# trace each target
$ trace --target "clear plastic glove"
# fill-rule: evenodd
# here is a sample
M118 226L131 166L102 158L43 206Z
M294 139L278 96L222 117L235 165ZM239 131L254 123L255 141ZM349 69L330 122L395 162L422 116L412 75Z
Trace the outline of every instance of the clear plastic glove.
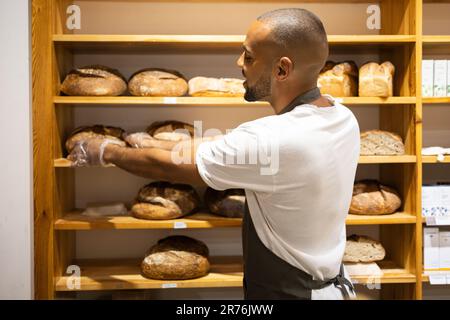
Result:
M156 139L152 137L152 136L145 132L138 132L136 133L128 134L125 138L125 140L128 144L134 148L148 148L155 147L155 145Z
M83 140L78 142L72 150L68 157L68 159L72 161L72 167L95 166L105 166L108 164L103 161L103 154L105 149L108 144L115 144L119 146L123 147L123 144L119 141L111 139L99 138L94 138Z

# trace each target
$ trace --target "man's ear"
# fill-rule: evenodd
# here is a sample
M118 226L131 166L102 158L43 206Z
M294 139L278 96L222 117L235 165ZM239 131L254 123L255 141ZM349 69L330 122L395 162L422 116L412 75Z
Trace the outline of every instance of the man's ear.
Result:
M282 81L286 80L287 78L291 73L293 69L293 63L291 59L287 57L281 57L277 63L276 65L275 76L277 80Z

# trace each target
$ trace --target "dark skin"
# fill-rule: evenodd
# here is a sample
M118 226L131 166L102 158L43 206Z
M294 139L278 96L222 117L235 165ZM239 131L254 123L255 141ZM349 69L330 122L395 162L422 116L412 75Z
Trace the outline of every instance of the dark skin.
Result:
M246 81L244 85L247 89L255 84L264 74L271 77L270 92L260 99L269 102L277 114L295 98L301 93L316 87L318 72L320 65L314 65L316 55L312 52L303 51L303 64L296 60L302 58L296 56L290 52L284 52L277 46L271 38L270 28L262 22L256 21L251 25L244 43L244 51L237 61L238 66L242 68ZM125 148L110 144L106 146L103 158L105 162L114 164L120 168L136 175L156 180L162 180L201 186L206 185L199 174L195 161L196 147L200 141L196 139L194 143L186 142L176 148L174 142L155 142L154 147L138 149L132 148ZM99 157L99 148L101 141L92 140L89 144L89 157ZM332 106L327 98L321 97L311 103L319 107L327 107ZM186 155L191 163L176 164L171 160L174 155L182 156Z

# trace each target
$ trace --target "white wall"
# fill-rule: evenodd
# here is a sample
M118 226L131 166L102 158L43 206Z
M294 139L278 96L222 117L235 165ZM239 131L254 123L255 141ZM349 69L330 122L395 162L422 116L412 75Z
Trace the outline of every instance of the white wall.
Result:
M2 45L0 61L0 137L0 182L0 201L1 205L0 214L0 299L33 299L33 235L32 228L33 224L32 213L32 157L30 85L30 52L29 29L30 25L28 0L0 1L0 41Z

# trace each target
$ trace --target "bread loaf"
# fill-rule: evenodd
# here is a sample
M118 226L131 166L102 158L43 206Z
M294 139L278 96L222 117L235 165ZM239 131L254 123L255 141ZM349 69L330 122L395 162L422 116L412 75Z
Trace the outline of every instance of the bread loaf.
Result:
M158 121L151 124L146 130L153 138L161 140L176 141L186 140L194 137L194 127L190 124L179 121L173 120L169 120L167 121Z
M210 212L214 214L226 217L233 218L241 218L244 216L245 208L245 193L243 189L231 189L220 191L208 187L205 192L204 196L204 200L205 204Z
M128 83L128 88L131 95L138 96L172 96L174 97L186 95L188 88L188 84L184 77L178 71L154 68L150 68L141 70L132 75Z
M347 239L343 262L347 262L358 263L360 262L369 263L383 260L386 253L384 248L380 242L370 238L366 236L352 235L346 238Z
M397 191L389 186L381 185L378 181L372 180L362 180L354 184L353 193L350 208L350 214L371 215L393 214L402 204L401 199Z
M205 97L241 97L245 95L245 90L243 84L244 80L239 79L227 78L222 78L194 77L188 83L190 96Z
M94 138L106 138L118 141L124 147L126 146L126 142L124 141L125 131L118 127L99 125L94 125L92 126L82 126L75 129L70 135L65 144L67 152L70 153L76 144L81 141Z
M143 275L151 279L168 280L181 280L197 278L207 275L210 268L210 264L208 260L209 256L209 251L206 245L201 241L185 236L169 236L169 237L159 240L157 244L151 247L147 253L141 265Z
M359 70L359 97L386 97L393 96L393 80L395 69L394 65L391 62L387 61L380 64L374 62L370 62L363 65Z
M328 94L334 97L343 97L356 96L357 92L357 68L356 64L352 61L348 61L337 64L331 61L327 61L319 76L318 81L318 86L322 94Z
M141 188L131 210L132 215L139 219L157 220L174 219L182 217L191 213L197 209L200 204L200 199L196 191L192 186L184 184L174 184L163 181L158 182L153 182Z
M71 70L66 76L60 88L63 93L70 96L118 96L124 93L128 87L125 78L117 70L99 65L93 65Z
M379 130L372 130L361 133L360 138L360 155L401 155L405 154L405 147L403 143L402 138L397 134L391 132Z

